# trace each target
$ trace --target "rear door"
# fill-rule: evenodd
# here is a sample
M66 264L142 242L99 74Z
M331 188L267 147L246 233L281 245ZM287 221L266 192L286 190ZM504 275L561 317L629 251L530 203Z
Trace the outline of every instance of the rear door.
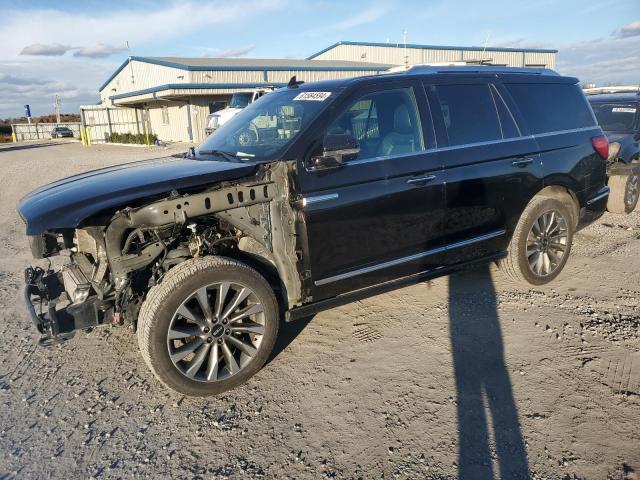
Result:
M443 162L446 187L446 219L444 233L449 250L446 259L449 264L480 257L505 248L522 211L534 193L542 188L543 170L535 139L522 130L513 107L501 84L494 79L467 79L461 78L452 83L450 79L443 79L426 85L437 131L439 150Z
M354 135L360 145L360 155L339 168L321 171L309 171L301 164L299 179L303 199L310 268L315 298L319 299L426 270L441 265L440 256L427 253L442 246L441 226L444 216L444 184L441 175L442 166L434 147L434 134L424 90L417 80L401 79L357 89L340 104L318 133L318 144L326 133Z

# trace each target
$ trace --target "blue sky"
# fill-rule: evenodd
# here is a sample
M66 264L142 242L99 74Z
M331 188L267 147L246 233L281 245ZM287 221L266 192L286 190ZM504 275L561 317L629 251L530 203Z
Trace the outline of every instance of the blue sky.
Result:
M475 45L554 48L559 50L557 68L561 73L577 76L585 82L606 83L640 83L640 0L602 0L595 2L571 0L488 0L481 2L471 0L375 1L284 0L208 1L167 1L109 2L92 0L55 2L37 0L28 2L0 1L0 118L21 115L23 103L31 103L33 115L51 113L54 93L62 95L64 112L76 112L79 105L97 101L97 88L129 54L145 56L236 56L274 58L303 58L341 40L387 42L401 42L404 29L409 43L471 46ZM131 52L124 48L128 40Z

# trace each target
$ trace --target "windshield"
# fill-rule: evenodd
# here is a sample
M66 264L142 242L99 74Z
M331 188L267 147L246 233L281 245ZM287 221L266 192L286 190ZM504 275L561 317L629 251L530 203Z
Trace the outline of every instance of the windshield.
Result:
M230 108L244 108L248 106L251 100L253 93L235 93L232 97L230 104Z
M599 124L604 131L627 133L633 133L637 112L637 107L632 104L621 104L593 103L592 107Z
M240 157L241 159L258 161L272 158L292 142L302 129L306 127L334 97L330 92L313 92L284 88L266 95L254 102L216 130L197 148L200 154L213 151L224 152Z

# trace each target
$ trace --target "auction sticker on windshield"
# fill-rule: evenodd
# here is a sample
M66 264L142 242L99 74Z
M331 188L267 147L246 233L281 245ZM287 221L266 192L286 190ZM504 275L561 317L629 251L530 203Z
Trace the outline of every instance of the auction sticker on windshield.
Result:
M614 107L612 110L613 113L634 113L636 112L636 108L620 107Z
M327 99L331 94L331 92L309 91L311 92L303 92L297 95L293 100L300 101L323 101Z

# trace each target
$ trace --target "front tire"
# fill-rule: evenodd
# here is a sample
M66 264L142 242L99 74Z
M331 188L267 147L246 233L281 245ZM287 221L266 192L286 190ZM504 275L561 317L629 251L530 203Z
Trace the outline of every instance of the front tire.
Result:
M223 257L205 257L186 261L168 272L161 283L151 289L141 309L138 321L138 341L143 358L156 377L169 388L188 396L206 396L219 394L245 382L262 367L271 354L277 335L279 323L279 309L274 293L267 281L255 270L238 261Z
M500 264L501 270L511 279L523 284L540 285L548 283L557 277L565 266L570 253L574 231L576 223L571 208L563 198L539 196L533 198L525 209L518 222L511 240L507 257Z

